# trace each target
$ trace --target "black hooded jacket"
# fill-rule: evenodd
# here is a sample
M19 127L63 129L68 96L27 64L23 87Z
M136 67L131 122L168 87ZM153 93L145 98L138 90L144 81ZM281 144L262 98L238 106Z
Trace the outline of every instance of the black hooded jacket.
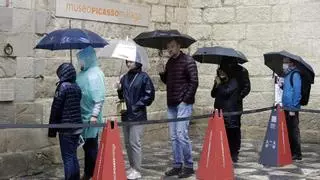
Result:
M62 63L57 70L57 75L59 78L59 82L57 83L57 87L55 93L54 99L51 108L51 112L49 122L50 124L71 123L82 123L80 103L81 99L81 91L80 87L76 83L76 73L75 69L72 64L68 63ZM70 133L81 132L81 128L64 129L49 129L48 133L49 137L56 137L56 132L65 133Z

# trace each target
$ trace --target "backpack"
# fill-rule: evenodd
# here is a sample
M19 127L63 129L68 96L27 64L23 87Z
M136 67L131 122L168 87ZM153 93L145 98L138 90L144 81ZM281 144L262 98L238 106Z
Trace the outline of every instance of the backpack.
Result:
M251 88L249 76L247 69L242 66L238 64L237 64L235 69L236 73L235 71L236 76L235 76L237 81L239 85L239 91L242 99L246 97L250 92Z
M300 105L304 106L308 104L311 88L311 82L308 80L307 80L305 76L298 71L295 71L291 74L290 81L291 86L293 86L293 76L295 73L299 73L301 77L301 94Z

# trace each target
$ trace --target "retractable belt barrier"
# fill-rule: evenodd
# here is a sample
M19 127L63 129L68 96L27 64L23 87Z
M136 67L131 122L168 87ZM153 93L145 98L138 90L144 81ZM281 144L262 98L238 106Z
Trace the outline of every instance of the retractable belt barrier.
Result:
M31 128L78 128L99 127L105 127L107 123L88 124L90 123L76 124L66 124L68 123L62 124L1 124L0 122L0 129L10 129ZM160 124L165 123L183 121L192 120L190 121L203 120L204 118L208 118L214 115L211 112L210 114L188 117L188 118L166 119L151 120L145 121L123 122L118 122L118 126L140 125ZM270 107L261 108L255 109L242 111L230 112L224 112L223 115L226 116L231 116L245 114L251 114L263 112L271 110L275 108L276 107L272 106ZM300 112L313 113L319 113L320 115L320 110L306 109L301 109Z

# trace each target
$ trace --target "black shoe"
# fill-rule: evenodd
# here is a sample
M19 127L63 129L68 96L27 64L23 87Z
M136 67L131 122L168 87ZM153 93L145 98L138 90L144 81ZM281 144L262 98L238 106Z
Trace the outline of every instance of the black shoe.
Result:
M173 176L178 175L182 172L182 168L172 168L172 169L166 172L165 173L166 176Z
M302 157L301 156L293 155L292 158L292 160L302 160Z
M185 168L187 167L183 168L181 172L179 173L178 178L186 178L190 177L195 173L193 169L194 168Z

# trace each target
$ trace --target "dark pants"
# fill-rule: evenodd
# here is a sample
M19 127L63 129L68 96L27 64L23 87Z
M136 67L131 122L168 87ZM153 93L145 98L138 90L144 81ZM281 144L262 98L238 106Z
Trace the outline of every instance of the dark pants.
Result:
M86 177L90 178L93 176L95 164L97 156L98 150L98 136L95 138L89 138L85 139L85 143L84 143L83 147L85 154L85 163L84 172Z
M63 160L64 166L65 180L79 180L80 178L80 170L79 163L77 157L77 149L79 138L79 134L77 135L71 135L63 134L59 134L59 136L61 155Z
M241 144L241 132L240 128L226 128L226 130L229 146L230 151L232 159L234 160L238 160L238 155L240 150Z
M301 150L300 132L299 125L299 112L295 112L295 116L290 116L288 111L285 111L285 115L286 119L288 133L290 145L291 152L292 156L301 157L302 157Z

